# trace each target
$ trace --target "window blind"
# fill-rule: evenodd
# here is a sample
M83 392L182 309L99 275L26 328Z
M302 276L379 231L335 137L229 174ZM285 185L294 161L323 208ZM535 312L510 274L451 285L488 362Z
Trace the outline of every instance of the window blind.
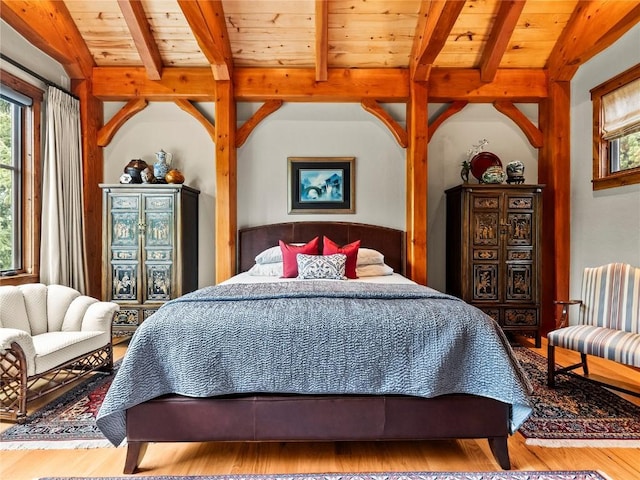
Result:
M603 138L606 140L611 140L640 130L640 79L637 79L607 94L602 97L603 113Z

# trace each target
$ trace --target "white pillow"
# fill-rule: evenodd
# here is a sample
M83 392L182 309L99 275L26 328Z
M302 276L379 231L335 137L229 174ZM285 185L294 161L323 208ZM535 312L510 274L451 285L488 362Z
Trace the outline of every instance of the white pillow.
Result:
M280 247L279 245L267 249L258 254L255 258L256 264L266 264L282 262L283 261Z
M367 265L357 266L356 273L358 277L385 276L393 274L393 268L385 264L377 264L375 265Z
M346 255L338 253L330 255L315 255L297 254L296 256L298 267L298 279L325 279L346 280L345 271L346 259Z
M380 265L384 264L384 258L383 254L376 250L368 248L362 248L362 247L358 249L357 264L358 266L363 265Z
M264 264L254 264L248 272L249 275L254 276L282 277L283 273L283 261L279 262Z

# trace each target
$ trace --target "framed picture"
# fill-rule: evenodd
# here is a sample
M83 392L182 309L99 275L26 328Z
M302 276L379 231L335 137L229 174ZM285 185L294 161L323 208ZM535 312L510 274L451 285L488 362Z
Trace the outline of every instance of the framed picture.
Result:
M336 213L355 213L355 157L288 157L289 213Z

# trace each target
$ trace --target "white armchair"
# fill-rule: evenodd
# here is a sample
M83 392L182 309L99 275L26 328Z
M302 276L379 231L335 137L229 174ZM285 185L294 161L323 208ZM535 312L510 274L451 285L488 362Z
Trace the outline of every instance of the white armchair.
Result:
M0 286L0 413L20 421L26 418L28 402L96 370L111 371L113 364L111 337L112 320L120 306L111 302L102 302L84 295L69 287L58 285L29 284L18 286Z

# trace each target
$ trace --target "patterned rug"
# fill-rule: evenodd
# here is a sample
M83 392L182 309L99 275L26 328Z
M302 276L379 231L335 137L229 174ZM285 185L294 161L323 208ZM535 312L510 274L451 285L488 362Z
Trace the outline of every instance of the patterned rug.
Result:
M0 434L0 450L63 449L88 448L96 448L112 446L97 427L95 420L106 393L120 364L120 360L114 364L113 374L96 373L34 413L29 415L26 424L16 424Z
M518 347L513 350L529 375L534 387L533 403L534 413L522 426L519 431L530 445L565 447L569 446L588 447L618 447L635 448L640 447L640 408L599 386L579 378L564 376L558 377L556 390L546 388L546 359L530 349ZM113 377L109 375L98 375L87 380L30 416L27 423L14 426L0 434L0 450L31 449L61 449L106 447L111 445L103 436L95 424L95 418Z
M145 476L144 480L608 480L600 474L594 471L556 471L552 472L534 471L522 472L406 472L384 473L334 474L298 474L276 475L231 475L209 476ZM129 480L133 477L46 477L39 480Z
M514 349L519 361L526 371L534 387L534 392L531 398L534 410L532 416L518 430L526 439L525 444L552 447L610 447L640 448L640 407L621 398L605 388L576 376L561 375L556 378L556 389L549 389L546 385L547 359L529 349L520 347Z

